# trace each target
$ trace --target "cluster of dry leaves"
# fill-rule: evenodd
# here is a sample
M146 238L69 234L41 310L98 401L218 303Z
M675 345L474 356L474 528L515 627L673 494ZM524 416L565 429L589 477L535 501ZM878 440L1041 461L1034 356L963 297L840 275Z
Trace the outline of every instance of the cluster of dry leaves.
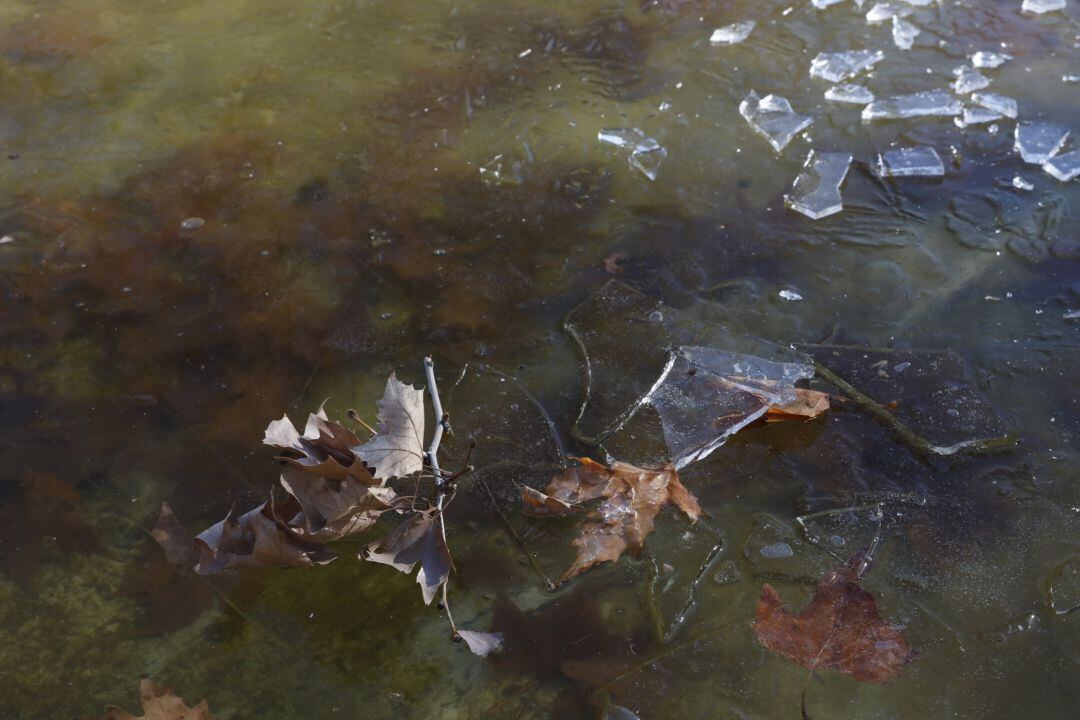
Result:
M360 559L385 564L409 575L414 571L426 605L442 590L454 566L447 544L441 503L417 493L420 478L431 470L424 462L425 411L423 390L404 384L391 374L379 404L379 427L364 440L340 423L329 420L323 410L310 414L302 434L286 416L269 424L263 442L281 450L277 459L285 465L278 484L263 503L239 516L230 511L224 519L192 538L165 502L152 533L172 563L189 566L203 576L229 569L262 566L300 567L327 564L337 556L326 544L371 529L384 514L406 516L391 532L361 549ZM463 639L473 652L482 656L498 649L502 641L499 635L459 629L450 621L456 637ZM392 480L411 485L412 494L401 494L390 485Z

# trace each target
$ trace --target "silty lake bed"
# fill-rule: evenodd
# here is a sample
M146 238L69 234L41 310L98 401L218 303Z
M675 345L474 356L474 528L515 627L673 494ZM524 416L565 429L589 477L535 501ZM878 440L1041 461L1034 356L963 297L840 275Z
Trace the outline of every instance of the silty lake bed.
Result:
M1080 443L1080 184L1066 179L1080 143L1080 5L1003 0L875 3L670 1L501 2L11 0L0 7L0 404L6 461L0 477L0 717L27 719L98 716L111 704L135 713L142 676L223 718L591 718L799 718L819 718L1071 718L1080 699ZM164 500L192 533L265 501L281 470L262 432L284 412L299 423L325 400L329 417L373 417L389 373L422 387L424 355L431 354L454 432L441 446L442 464L457 469L475 438L474 456L446 518L454 614L464 627L503 633L504 651L482 659L452 641L442 612L423 603L414 578L354 557L382 529L334 543L339 559L320 568L254 568L204 577L172 567L148 533ZM708 517L693 525L672 507L662 512L640 558L630 554L549 590L573 559L578 518L538 521L520 514L522 484L541 489L576 454L653 465L670 457L664 420L649 408L628 416L676 346L807 357L847 380L934 447L1007 436L992 452L929 453L859 403L837 397L821 419L749 426L679 474ZM799 611L825 574L876 540L873 566L859 583L919 653L890 684L864 684L830 669L813 673L760 645L750 624L765 582ZM843 396L819 374L810 386Z

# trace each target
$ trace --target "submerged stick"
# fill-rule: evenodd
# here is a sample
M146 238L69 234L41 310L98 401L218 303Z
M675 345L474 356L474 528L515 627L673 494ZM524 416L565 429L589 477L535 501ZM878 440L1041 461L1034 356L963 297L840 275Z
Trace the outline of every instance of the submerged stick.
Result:
M948 456L956 454L982 455L1010 449L1016 445L1016 437L1009 435L999 437L965 441L949 446L938 446L920 435L904 424L887 409L859 390L819 362L814 361L815 372L823 379L837 388L853 402L880 422L910 448L914 451L925 456Z

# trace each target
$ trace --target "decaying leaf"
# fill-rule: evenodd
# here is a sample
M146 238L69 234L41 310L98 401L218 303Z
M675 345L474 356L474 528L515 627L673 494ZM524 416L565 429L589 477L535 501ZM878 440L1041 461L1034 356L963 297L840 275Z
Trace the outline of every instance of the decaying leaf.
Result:
M361 441L349 430L337 422L330 421L321 407L317 412L310 414L302 436L286 415L268 425L264 435L264 444L282 448L285 452L278 458L297 468L315 475L339 481L352 479L366 485L378 484L369 471L358 459L353 449Z
M453 563L445 542L442 529L442 515L437 509L415 513L382 539L368 545L359 553L362 559L389 565L407 574L412 572L416 563L421 565L416 579L422 588L425 604L430 604L436 593L449 576Z
M162 502L159 515L155 525L151 532L151 536L162 548L169 563L184 566L191 566L196 560L194 539L178 520L167 502Z
M140 681L140 700L144 715L134 716L116 707L110 706L104 715L88 717L84 720L213 720L206 699L194 707L188 707L181 698L173 694L171 688L156 684L145 678Z
M794 388L795 398L789 401L770 405L764 417L766 423L794 419L810 420L818 417L830 409L830 399L828 394L823 392L805 388Z
M282 516L276 507L278 519L286 524L290 533L299 540L329 542L353 534L365 531L377 522L382 513L394 506L398 496L390 487L368 486L349 476L340 480L304 472L294 467L287 467L280 479L281 485L296 501L300 511L291 517Z
M783 655L811 670L831 668L864 682L885 683L897 677L906 665L916 654L900 631L880 617L873 596L857 584L861 572L866 572L862 552L855 554L843 569L827 573L822 579L809 605L797 616L786 610L777 592L768 584L764 585L753 626L760 641L766 648Z
M374 477L381 480L407 476L422 469L423 465L424 413L423 391L402 383L393 374L389 377L382 399L378 402L380 424L377 434L367 442L352 448L365 464L374 469Z
M202 575L214 574L229 568L263 566L306 566L326 564L336 557L331 551L319 544L305 542L295 539L277 518L293 516L300 510L297 502L291 497L284 503L276 503L271 499L235 519L231 510L226 518L198 535L194 542L198 558L195 571Z
M523 507L522 512L527 515L536 517L559 516L580 512L583 508L578 505L570 504L563 500L547 495L528 486L521 486Z
M485 657L491 653L501 651L503 644L503 636L499 633L482 632L459 629L456 634L465 642L473 653L481 657Z
M569 468L552 479L545 494L534 491L526 494L526 513L551 515L575 512L580 504L598 498L604 498L598 509L597 518L584 524L574 544L578 549L578 556L559 582L565 581L600 563L617 560L626 550L640 554L645 538L654 530L654 518L666 504L671 503L684 512L694 522L703 514L698 501L682 484L673 466L651 469L641 468L618 461L609 467L587 458L581 458L577 467ZM566 506L566 513L559 513L560 503Z

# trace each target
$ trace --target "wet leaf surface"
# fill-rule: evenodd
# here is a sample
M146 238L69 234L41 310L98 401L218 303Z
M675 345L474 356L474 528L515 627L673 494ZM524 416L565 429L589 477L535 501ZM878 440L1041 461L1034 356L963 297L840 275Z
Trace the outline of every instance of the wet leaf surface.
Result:
M188 707L181 698L175 695L170 688L156 684L148 679L141 679L139 691L143 714L135 716L115 707L110 707L104 716L85 717L85 720L213 720L206 699L193 707Z

